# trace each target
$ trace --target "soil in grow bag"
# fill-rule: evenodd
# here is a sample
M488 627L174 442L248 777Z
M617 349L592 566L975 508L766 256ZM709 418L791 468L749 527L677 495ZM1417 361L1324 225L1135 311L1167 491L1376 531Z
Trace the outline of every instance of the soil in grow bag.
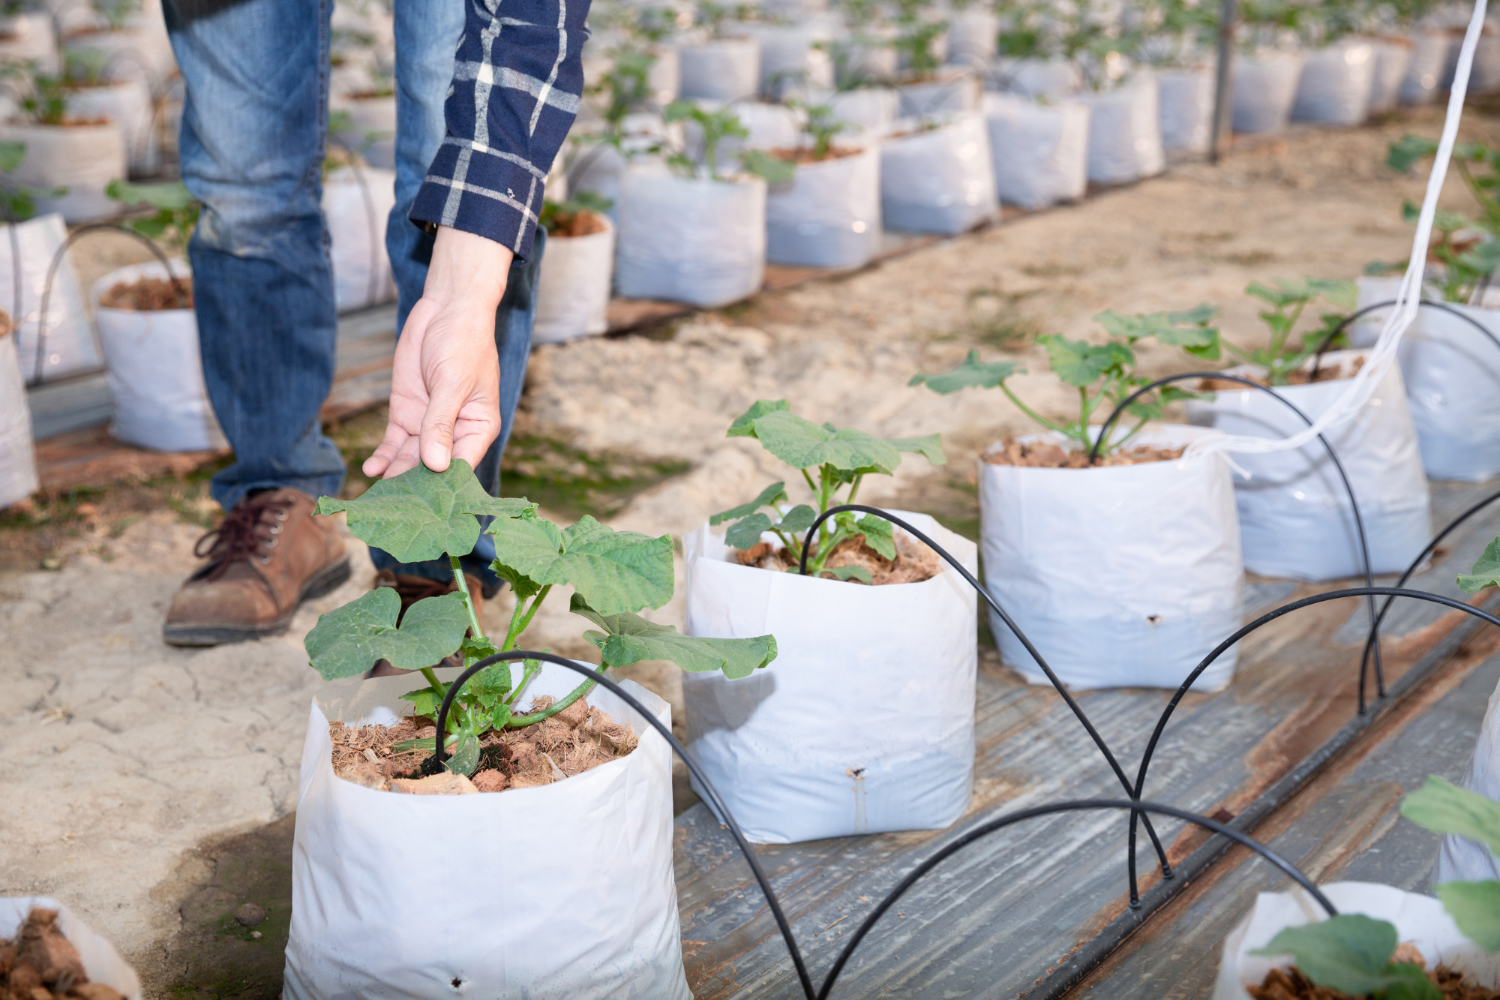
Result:
M800 165L821 163L861 154L864 149L834 145L829 147L823 155L819 156L815 148L811 147L785 148L773 148L770 154L783 161Z
M164 278L142 277L133 282L114 285L100 296L99 303L102 307L125 310L149 312L193 308L193 302L191 278L178 278L176 282Z
M1299 369L1286 374L1285 385L1302 385L1320 383L1353 377L1363 366L1365 358L1359 357L1346 364L1341 362L1319 367L1316 372L1305 369ZM1199 389L1204 391L1244 389L1243 384L1219 379L1202 379L1199 384ZM1242 376L1260 385L1271 386L1269 381L1252 373Z
M848 538L836 545L825 564L825 571L845 567L861 567L869 575L871 585L918 583L936 576L943 568L938 555L929 547L916 541L898 529L895 533L895 559L887 559L868 545L863 536ZM786 548L774 546L767 542L762 542L747 550L736 550L735 557L740 564L779 571L797 571L800 562ZM816 544L809 555L816 556Z
M1247 991L1254 1000L1359 1000L1349 994L1324 986L1315 985L1295 966L1287 969L1273 968L1260 985L1247 987ZM1461 972L1439 965L1436 970L1425 970L1427 977L1446 1000L1500 1000L1500 990L1478 985L1466 979ZM1419 952L1404 944L1393 957L1394 961L1411 961L1421 965L1425 964ZM1411 953L1403 954L1404 949Z
M125 1000L124 995L109 985L89 981L79 952L57 925L58 911L38 907L31 910L13 939L0 938L0 996L22 1000L52 1000L56 998L75 998L79 1000Z
M638 745L638 737L631 726L617 722L609 714L580 699L550 718L520 730L491 731L482 738L479 763L471 779L451 771L424 777L420 769L431 750L409 746L413 741L431 741L436 733L434 721L425 717L409 717L392 726L329 724L334 774L344 779L376 790L418 794L462 794L544 786L628 755ZM527 714L543 711L554 702L550 697L538 697Z
M1020 467L1081 469L1093 466L1113 466L1134 465L1160 461L1171 461L1180 458L1186 447L1163 447L1141 446L1096 457L1091 463L1089 451L1076 449L1066 449L1057 444L1043 440L1025 440L1006 438L981 456L988 464Z
M557 237L574 238L592 235L606 231L608 227L601 215L591 210L569 212L559 211L552 216L548 230L549 235Z

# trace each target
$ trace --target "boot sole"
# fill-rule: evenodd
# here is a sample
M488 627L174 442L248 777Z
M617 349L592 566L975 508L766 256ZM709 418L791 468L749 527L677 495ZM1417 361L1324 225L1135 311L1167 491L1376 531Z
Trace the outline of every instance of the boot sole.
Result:
M206 647L245 641L279 634L287 630L294 615L303 602L327 594L347 581L351 575L351 564L348 556L316 573L305 582L296 601L282 616L268 622L252 625L230 624L206 625L163 625L163 639L169 646Z

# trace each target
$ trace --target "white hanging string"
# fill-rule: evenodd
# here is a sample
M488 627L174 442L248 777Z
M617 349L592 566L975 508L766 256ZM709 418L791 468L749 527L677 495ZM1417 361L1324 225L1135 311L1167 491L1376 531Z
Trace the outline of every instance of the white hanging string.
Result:
M1369 400L1395 359L1399 341L1417 316L1423 276L1438 199L1445 180L1456 139L1476 47L1484 26L1487 0L1476 0L1457 63L1441 139L1429 178L1409 261L1396 297L1396 304L1387 316L1378 339L1366 359L1341 395L1310 425L1284 439L1231 435L1197 439L1188 449L1189 455L1219 452L1272 453L1299 448L1316 439L1318 435L1350 421Z

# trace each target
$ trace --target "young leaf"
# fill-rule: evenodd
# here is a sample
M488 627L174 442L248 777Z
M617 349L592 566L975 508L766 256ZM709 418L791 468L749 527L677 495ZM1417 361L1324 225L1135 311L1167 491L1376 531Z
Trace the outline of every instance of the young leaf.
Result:
M1265 947L1249 953L1264 956L1293 955L1297 966L1314 984L1329 987L1354 996L1364 996L1383 990L1397 978L1387 974L1387 966L1399 940L1395 925L1359 914L1341 914L1325 921L1284 928Z
M1395 963L1388 966L1386 971L1392 981L1383 995L1385 1000L1446 1000L1445 994L1428 978L1424 967L1413 962Z
M1052 371L1066 384L1081 388L1091 385L1111 369L1134 363L1134 354L1124 345L1113 342L1103 345L1092 345L1084 341L1069 340L1060 334L1050 334L1036 338L1047 350Z
M726 437L755 437L754 425L756 420L769 413L776 412L790 412L790 403L785 399L776 401L758 400L743 414L733 422L726 433Z
M1417 162L1436 153L1438 145L1435 141L1412 135L1406 135L1398 142L1391 144L1386 162L1389 167L1403 173L1409 171Z
M791 183L795 176L796 169L795 164L758 150L746 150L739 155L741 167L745 172L763 180L769 185L773 186Z
M806 504L801 504L791 509L776 527L785 534L800 535L806 532L816 521L818 514L814 508Z
M896 553L892 524L883 518L868 514L854 522L853 530L864 537L865 543L883 557L889 560L894 560Z
M770 412L753 422L753 433L772 454L795 468L808 468L827 464L844 471L889 474L901 463L900 452L890 444L865 432L853 429L838 429L818 424L785 411Z
M1400 807L1401 814L1420 826L1438 833L1453 834L1485 844L1493 854L1500 856L1500 804L1474 792L1459 787L1433 774L1422 787L1406 796Z
M946 458L941 445L941 437L938 433L921 437L909 438L890 439L886 442L899 451L920 454L928 460L932 465L946 465Z
M1472 594L1491 586L1500 585L1500 537L1496 537L1486 548L1471 569L1471 573L1458 576L1457 583L1466 593Z
M357 675L369 670L378 659L386 659L397 669L414 670L432 666L459 648L470 622L461 594L455 592L418 601L408 609L398 629L397 619L400 614L400 599L393 588L379 587L352 602L321 616L303 643L313 665L326 681Z
M481 750L479 740L475 734L465 732L459 739L450 756L443 760L444 767L450 772L471 775L478 765Z
M403 694L402 699L412 703L414 715L435 718L440 707L443 695L438 694L430 685L422 688ZM431 741L428 741L427 749L431 750Z
M644 660L666 660L689 672L721 671L731 680L745 677L774 660L777 655L775 638L769 635L743 639L691 637L680 634L675 628L650 622L634 614L603 615L597 612L575 594L570 610L599 626L604 632L587 630L584 637L602 651L603 661L608 667L621 667Z
M772 523L765 513L755 513L737 522L728 529L725 536L726 543L734 548L742 550L750 549L760 542L762 533L771 529Z
M673 591L672 543L668 535L655 538L632 532L616 532L586 515L564 532L540 517L497 519L487 531L495 535L497 557L493 567L504 576L524 577L536 586L572 584L589 604L608 614L658 607L670 599Z
M25 159L26 151L26 144L15 140L0 141L0 173L11 173L16 170Z
M434 473L421 464L401 475L376 482L356 500L344 500L326 496L319 499L316 512L325 515L345 510L351 532L368 544L387 551L400 562L419 562L438 558L445 554L457 557L470 553L481 532L475 515L492 515L502 519L518 518L535 510L536 505L524 499L491 497L482 489L466 461L454 459L444 473Z
M980 362L978 350L971 350L964 362L950 372L939 374L917 374L910 379L908 386L925 384L932 390L941 394L950 394L965 388L995 388L1014 374L1025 372L1014 362L1006 361L987 363Z
M716 526L723 522L742 518L754 513L763 507L788 499L783 482L778 482L767 487L752 501L712 515L709 521L710 526Z
M1450 882L1436 886L1435 891L1443 903L1444 908L1467 938L1486 951L1492 953L1500 951L1500 882L1491 880L1472 882Z
M873 580L867 569L861 566L851 565L828 567L823 570L823 575L831 576L838 580L847 582L852 579L867 585L872 584Z

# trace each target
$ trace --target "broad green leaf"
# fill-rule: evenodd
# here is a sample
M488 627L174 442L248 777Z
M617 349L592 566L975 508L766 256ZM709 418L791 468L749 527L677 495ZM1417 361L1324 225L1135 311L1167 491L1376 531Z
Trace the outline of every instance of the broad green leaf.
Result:
M1309 291L1321 296L1326 300L1344 310L1353 310L1357 307L1358 290L1355 282L1341 279L1304 278L1304 284Z
M1304 289L1290 288L1286 281L1278 281L1278 288L1272 288L1258 281L1253 281L1246 289L1246 293L1278 307L1294 305L1298 302L1305 301L1313 297Z
M0 141L0 173L10 173L16 170L25 159L26 151L25 143L12 140Z
M772 412L790 411L790 403L785 399L773 401L761 400L756 402L743 414L732 423L726 434L727 437L745 436L750 437L755 436L753 425L758 418Z
M441 705L442 697L430 685L404 694L401 697L413 705L414 714L435 719Z
M886 559L893 560L896 554L892 524L883 518L867 514L853 523L853 530L862 535L869 546Z
M386 551L401 562L421 562L447 555L457 557L470 553L480 533L476 515L492 515L502 519L521 517L535 510L535 505L523 499L490 497L479 484L466 461L455 459L444 473L434 473L420 464L402 475L378 481L354 501L325 496L318 500L317 512L324 515L345 510L351 532L366 543Z
M745 517L771 504L786 500L787 496L783 482L777 482L767 487L752 501L712 515L709 521L710 526L716 526L720 523Z
M444 759L443 764L449 772L471 775L478 766L481 749L478 737L472 733L464 733L459 739L451 755Z
M821 572L825 575L831 576L841 581L847 581L852 579L867 585L872 584L872 577L865 567L853 565L827 567Z
M806 504L801 504L791 509L777 526L782 532L801 536L815 523L818 513L814 508Z
M997 387L1014 374L1025 372L1015 362L1007 361L983 363L977 350L971 350L963 363L951 371L939 374L916 374L910 380L908 386L924 385L941 394L950 394L968 387L987 388Z
M772 523L767 515L760 513L755 513L733 524L725 534L726 543L736 549L749 550L759 543L764 532L770 530Z
M502 730L510 723L512 714L510 706L504 703L501 703L494 706L491 718L491 724L493 729L497 730Z
M1050 334L1036 339L1047 350L1052 371L1065 383L1080 388L1089 386L1111 370L1134 363L1134 354L1124 345L1113 342L1103 345L1092 345L1086 342L1070 340L1059 334Z
M1413 135L1407 135L1397 142L1390 145L1386 162L1389 167L1400 172L1407 172L1418 162L1436 153L1439 144L1432 140Z
M1493 953L1500 950L1500 882L1499 881L1451 882L1438 885L1435 890L1445 909L1467 938L1487 952Z
M487 529L496 536L496 571L524 577L538 585L571 585L591 605L607 615L661 605L670 600L673 590L672 544L668 535L655 538L632 532L616 532L587 515L563 532L541 517L498 519Z
M305 640L305 648L314 667L326 681L367 672L378 659L386 659L397 669L414 670L432 666L459 649L470 621L461 594L456 592L420 600L409 608L397 628L400 600L394 588L379 587L343 607L322 615Z
M487 667L469 679L460 693L460 697L467 697L486 709L491 709L511 691L511 676L508 661L501 661Z
M925 436L909 438L888 439L887 443L901 452L921 454L933 465L946 465L946 456L942 449L940 433Z
M1384 993L1384 1000L1445 1000L1445 994L1429 979L1423 966L1413 963L1390 964L1385 971L1392 981Z
M1164 312L1126 316L1109 310L1094 317L1111 335L1123 338L1132 343L1153 336L1159 343L1180 347L1194 355L1214 360L1220 356L1219 331L1208 326L1216 312L1215 307L1205 304L1190 310L1178 312Z
M114 179L106 188L106 195L129 206L146 205L158 209L178 211L190 208L198 201L180 181L148 184L136 184Z
M788 184L794 179L796 171L795 164L759 150L747 150L739 154L741 168L747 173L760 178L770 185Z
M1493 854L1500 856L1500 804L1474 792L1457 786L1433 774L1422 787L1406 796L1400 808L1401 814L1420 826L1438 833L1453 834L1487 845Z
M753 424L753 433L773 455L796 468L802 469L824 465L851 472L862 471L890 474L901 463L900 452L890 444L865 432L852 429L836 429L826 425L819 425L786 411L774 411L756 419Z
M585 638L601 650L603 662L610 667L621 667L644 660L666 660L689 672L722 671L727 679L740 679L773 661L777 655L776 640L770 635L741 639L691 637L682 635L673 627L650 622L634 614L601 615L575 595L571 610L599 626L604 632L586 631Z
M1466 594L1476 594L1485 588L1500 586L1500 537L1486 546L1471 570L1458 578L1458 584Z
M1264 956L1293 955L1296 965L1314 984L1329 987L1359 998L1383 990L1396 979L1385 971L1398 942L1398 934L1394 925L1359 914L1341 914L1327 920L1283 929L1263 948L1249 953Z

